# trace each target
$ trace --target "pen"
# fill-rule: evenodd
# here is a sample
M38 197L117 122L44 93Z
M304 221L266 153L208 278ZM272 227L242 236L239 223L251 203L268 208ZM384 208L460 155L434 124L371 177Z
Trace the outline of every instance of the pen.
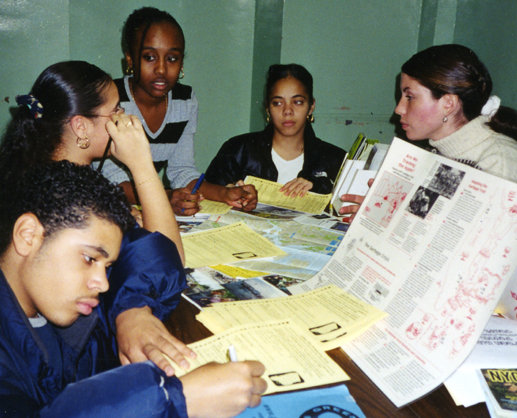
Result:
M238 361L237 356L236 350L234 345L229 345L228 350L228 356L231 362L236 362Z
M112 140L111 136L108 141L105 149L98 167L96 171L101 172L103 165L108 155L109 150L111 145Z
M195 194L198 190L202 183L206 174L202 173L196 182L191 192L191 194ZM184 213L185 209L183 207L181 210L181 213Z
M206 174L202 173L195 184L191 192L191 194L195 194L198 190L202 183L204 179L205 175Z

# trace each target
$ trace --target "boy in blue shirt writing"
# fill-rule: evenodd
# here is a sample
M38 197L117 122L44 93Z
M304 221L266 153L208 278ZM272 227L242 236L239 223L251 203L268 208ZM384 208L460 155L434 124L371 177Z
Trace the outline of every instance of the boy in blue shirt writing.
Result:
M225 364L209 364L192 371L181 378L170 377L149 361L115 368L115 338L107 320L102 294L110 288L105 270L117 259L123 233L132 227L134 221L120 191L91 168L61 161L35 169L23 179L22 186L11 192L5 184L0 185L0 416L106 416L116 411L117 415L141 417L233 416L246 407L258 405L266 384L260 377L264 370L260 363L251 361Z

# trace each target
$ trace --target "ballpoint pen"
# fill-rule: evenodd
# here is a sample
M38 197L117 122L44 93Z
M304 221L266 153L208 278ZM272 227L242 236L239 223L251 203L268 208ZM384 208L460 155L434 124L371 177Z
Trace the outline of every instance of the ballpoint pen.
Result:
M204 179L205 175L203 172L199 177L194 186L191 192L191 194L195 194L199 189ZM181 210L181 213L183 213L185 209L183 207Z
M108 141L102 157L98 166L97 171L100 172L101 172L103 165L108 155L109 150L112 142L112 138L110 137Z
M198 190L202 183L204 179L205 175L206 174L202 173L195 184L191 192L191 194L195 194Z

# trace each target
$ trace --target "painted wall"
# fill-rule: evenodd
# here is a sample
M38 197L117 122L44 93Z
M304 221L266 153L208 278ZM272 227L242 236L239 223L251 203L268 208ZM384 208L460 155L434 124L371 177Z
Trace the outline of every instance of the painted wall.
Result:
M266 69L272 62L297 62L306 66L315 79L316 115L315 131L322 138L347 149L359 131L388 143L395 133L395 124L391 122L397 89L397 76L401 64L416 51L432 44L454 42L467 44L477 51L493 75L496 93L502 97L505 104L517 107L516 54L516 31L517 1L509 0L227 0L152 0L145 4L167 10L177 18L184 30L186 38L185 83L193 86L200 102L198 132L196 136L196 160L199 169L204 170L224 140L232 136L263 126L262 95ZM5 127L15 95L28 92L37 75L48 65L64 59L82 59L92 62L117 77L122 75L120 39L122 23L132 10L143 5L141 1L69 0L2 0L0 11L0 48L2 52L0 88L0 128Z
M17 94L26 94L34 81L43 69L54 62L69 59L69 33L68 29L69 13L69 0L40 0L35 7L34 2L23 0L2 0L0 7L0 127L2 131L10 117L9 108L16 105L14 99Z
M517 0L498 0L494 1L478 0L460 0L458 4L458 11L454 38L455 42L461 43L469 46L476 52L487 67L493 79L494 84L493 93L501 97L503 104L517 108L517 26L516 22L517 16Z
M282 52L282 62L298 62L306 66L313 75L316 104L314 129L321 138L348 149L359 132L364 132L367 136L389 142L394 134L394 125L389 123L395 104L396 77L400 70L400 65L416 50L421 6L419 1L395 0L382 0L356 1L328 0L309 2L302 0L286 1L284 13Z
M253 1L232 0L216 1L197 0L149 1L145 4L169 11L181 24L186 40L186 55L184 63L185 78L181 81L193 87L199 102L198 130L196 137L196 162L200 170L204 170L224 139L236 133L245 132L249 129L251 82L250 77L252 65L254 17L255 6ZM83 59L91 62L108 71L113 77L120 77L122 73L121 29L126 18L133 10L142 6L142 2L137 0L107 2L103 0L70 0L70 46L72 59ZM96 28L92 28L91 22L97 22Z

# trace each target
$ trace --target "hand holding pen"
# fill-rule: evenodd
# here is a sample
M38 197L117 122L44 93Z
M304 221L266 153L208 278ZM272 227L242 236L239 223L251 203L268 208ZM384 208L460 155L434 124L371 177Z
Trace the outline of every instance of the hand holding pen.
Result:
M202 173L196 182L191 192L191 194L196 194L198 191L204 179L205 175L206 174Z
M204 174L200 175L191 191L188 187L173 190L170 199L171 205L175 214L182 216L192 216L200 210L199 202L201 202L204 198L199 192L199 188L203 182Z

